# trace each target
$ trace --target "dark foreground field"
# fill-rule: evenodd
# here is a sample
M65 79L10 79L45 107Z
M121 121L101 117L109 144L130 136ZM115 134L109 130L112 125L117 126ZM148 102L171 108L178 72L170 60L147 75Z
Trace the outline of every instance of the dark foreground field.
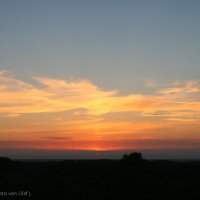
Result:
M19 162L1 158L0 161L0 199L15 199L62 200L110 200L114 199L128 200L155 200L186 199L191 200L195 199L200 200L200 162L149 161L145 160L74 160L69 160L57 162Z

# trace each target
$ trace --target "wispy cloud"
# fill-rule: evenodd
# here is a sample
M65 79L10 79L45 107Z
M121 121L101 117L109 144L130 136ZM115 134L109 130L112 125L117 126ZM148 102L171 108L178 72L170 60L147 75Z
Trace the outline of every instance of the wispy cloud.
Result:
M152 80L147 80L145 83L146 86L152 88L156 87L157 85L156 81Z
M5 116L16 117L22 114L29 113L49 113L73 110L80 109L84 109L86 115L91 115L96 116L108 113L121 112L136 112L143 117L158 116L163 117L167 120L175 120L179 121L182 119L183 121L188 120L199 120L200 110L200 84L198 81L176 82L171 84L171 86L160 89L152 95L132 94L124 96L120 96L116 90L108 91L102 89L85 79L79 79L72 81L68 81L57 79L42 77L34 77L32 78L40 84L34 85L15 78L5 71L0 71L0 91L1 95L0 104L0 113L4 114ZM150 81L150 86L154 86L154 82ZM73 114L80 115L76 110Z
M197 81L191 81L183 82L177 81L161 88L157 82L151 95L138 94L120 95L117 90L108 91L97 86L88 80L84 79L68 80L63 80L44 77L33 77L33 83L29 83L16 78L11 74L5 71L0 71L0 149L7 148L38 149L67 149L100 150L135 149L141 148L145 149L162 148L190 148L199 146L200 137L199 134L200 128L199 124L200 118L200 83ZM154 87L151 83L149 86ZM36 84L33 84L35 80Z

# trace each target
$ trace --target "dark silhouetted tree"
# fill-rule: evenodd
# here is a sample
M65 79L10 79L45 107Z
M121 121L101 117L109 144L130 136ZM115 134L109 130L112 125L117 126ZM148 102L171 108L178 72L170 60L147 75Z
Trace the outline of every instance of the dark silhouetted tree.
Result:
M122 160L131 161L140 161L144 158L142 158L142 154L138 152L134 152L129 154L124 154Z

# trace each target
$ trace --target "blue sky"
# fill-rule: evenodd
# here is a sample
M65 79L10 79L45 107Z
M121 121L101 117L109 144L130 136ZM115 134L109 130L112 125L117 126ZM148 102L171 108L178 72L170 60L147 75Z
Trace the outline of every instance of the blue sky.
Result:
M147 80L165 81L188 80L195 80L199 79L200 70L199 66L200 60L199 54L200 50L200 39L199 41L200 29L199 23L200 17L200 2L196 0L178 0L174 1L154 0L150 1L140 0L130 1L126 0L122 1L115 0L101 1L77 1L50 0L48 1L25 1L20 0L16 1L11 1L1 0L0 5L0 68L6 70L13 70L17 76L25 80L29 78L33 75L39 75L62 78L75 77L86 78L103 88L112 89L119 89L122 93L131 92L146 91L142 84Z

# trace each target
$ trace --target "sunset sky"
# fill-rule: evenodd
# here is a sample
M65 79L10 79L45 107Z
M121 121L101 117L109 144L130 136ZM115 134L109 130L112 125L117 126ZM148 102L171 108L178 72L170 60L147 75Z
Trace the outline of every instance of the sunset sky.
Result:
M21 0L13 1L1 0L0 5L0 154L10 155L14 157L26 157L28 152L36 157L46 156L56 152L66 152L94 151L98 152L107 151L150 151L156 153L168 151L173 153L180 152L188 158L194 154L200 159L200 37L200 1L196 0L132 0L103 0L99 1L95 0L37 0L31 1Z

